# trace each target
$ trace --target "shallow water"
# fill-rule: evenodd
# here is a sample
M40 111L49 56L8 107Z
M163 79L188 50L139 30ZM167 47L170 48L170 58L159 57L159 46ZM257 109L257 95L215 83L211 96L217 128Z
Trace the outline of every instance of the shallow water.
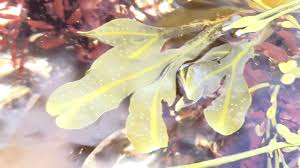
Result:
M119 108L105 114L92 125L86 128L78 130L66 130L56 127L55 119L48 115L44 108L48 97L58 86L81 78L90 65L79 61L74 51L61 47L52 50L44 51L33 47L34 57L45 58L52 70L49 78L34 74L26 74L20 77L16 73L0 80L0 84L21 84L27 86L31 89L31 93L6 106L0 110L0 167L7 168L79 168L87 157L100 142L106 142L105 138L117 131L124 128L128 110L128 99L124 100ZM187 116L184 122L177 122L165 108L164 119L169 129L171 140L168 150L160 150L143 156L134 152L128 146L128 141L123 134L119 135L108 144L97 156L98 167L131 168L157 168L197 162L246 151L250 148L260 147L261 141L252 137L256 136L255 126L264 122L263 118L270 105L270 91L263 90L253 94L252 105L248 113L244 126L235 134L225 137L213 131L206 122L203 113L203 104L206 104L205 100L182 111ZM235 9L211 9L228 3L229 2L220 3L216 5L188 4L179 3L174 5L180 8L156 21L150 20L146 23L166 27L170 27L189 23L206 18L212 18L230 13ZM300 120L298 112L300 103L298 103L300 84L298 79L293 86L283 86L281 93L278 120L291 128L298 128ZM247 81L249 85L258 78L266 78L259 70L255 72L256 68L267 72L269 76L268 81L273 84L279 84L281 74L267 57L259 57L260 55L269 53L257 52L255 58L248 62L247 67L256 67L250 70ZM258 168L266 167L266 156L259 156L259 158L250 159L221 166L225 168L238 167L244 168L255 163ZM267 41L290 52L287 41L274 33ZM296 165L295 160L300 154L296 152L287 155L287 161L292 168ZM185 37L181 39L174 39L170 44L171 48L179 47L191 37ZM229 34L219 41L215 45L234 38ZM235 7L246 7L244 3ZM3 52L0 58L8 53ZM294 53L296 58L300 53ZM233 5L239 3L235 1Z

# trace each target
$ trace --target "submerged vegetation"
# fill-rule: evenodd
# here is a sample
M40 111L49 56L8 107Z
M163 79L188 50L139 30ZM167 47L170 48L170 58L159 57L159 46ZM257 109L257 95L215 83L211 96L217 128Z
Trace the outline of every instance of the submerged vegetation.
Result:
M179 166L175 168L189 168L212 167L263 154L267 154L267 167L289 167L285 159L285 154L300 149L300 136L299 127L287 125L279 121L279 98L283 90L290 89L300 76L299 60L297 56L299 52L294 40L290 38L291 31L299 29L298 13L293 13L300 8L300 0L284 1L274 1L254 0L247 1L256 12L232 8L230 14L212 19L204 19L176 27L166 28L150 26L131 19L115 19L94 30L86 32L78 32L83 36L100 41L114 47L96 60L83 78L77 81L66 84L56 90L50 97L47 104L47 111L52 116L56 116L56 122L59 127L67 129L77 129L85 127L93 123L104 113L117 108L125 98L130 97L129 114L126 124L126 134L137 153L148 153L163 148L168 148L169 141L168 130L163 117L164 111L176 111L178 117L187 108L205 100L209 102L204 108L203 112L208 125L216 132L227 137L239 131L245 122L246 116L253 103L252 98L256 92L263 90L270 92L269 106L264 113L266 119L255 127L256 136L260 137L260 147L241 153L183 166ZM251 83L247 79L252 78L248 73L258 77L263 74L260 69L253 69L249 63L259 57L268 57L268 74L277 73L272 78L260 79ZM288 52L267 41L275 34L286 40ZM188 35L195 35L177 48L168 47L170 40L184 37Z

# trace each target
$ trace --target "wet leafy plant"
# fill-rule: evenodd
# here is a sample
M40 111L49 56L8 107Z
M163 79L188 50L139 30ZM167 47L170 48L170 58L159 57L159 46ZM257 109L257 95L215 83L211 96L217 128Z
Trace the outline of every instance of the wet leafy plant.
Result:
M176 96L176 74L178 69L185 61L194 59L205 49L208 44L213 42L221 35L220 31L221 25L217 24L209 28L205 28L199 35L178 49L172 49L161 52L161 48L168 39L190 32L201 30L205 26L201 23L175 28L169 29L150 27L129 19L119 19L106 24L98 29L81 34L98 39L114 47L93 64L85 77L79 81L67 84L55 91L48 101L47 108L50 115L58 115L57 124L63 128L81 128L87 126L95 121L104 113L117 107L123 99L134 93L131 97L130 113L127 123L128 135L139 152L149 152L158 148L167 147L168 139L166 129L162 117L162 99L172 105ZM69 92L66 90L78 90L75 92ZM118 68L110 68L115 65ZM67 103L62 100L69 100Z
M86 74L81 80L69 83L57 89L50 97L47 104L47 110L50 115L57 117L56 122L58 126L67 129L77 129L85 127L93 123L104 113L118 107L122 100L130 96L129 115L126 124L126 133L135 150L142 153L147 153L168 146L168 131L163 119L163 104L166 103L169 107L175 104L177 111L192 104L196 104L199 100L209 98L213 93L217 94L204 111L204 115L210 127L221 135L230 135L236 132L243 126L247 112L252 102L252 93L261 89L272 89L272 95L270 101L271 105L266 112L268 122L265 131L257 133L264 138L263 147L242 153L184 166L177 166L186 168L212 167L266 153L269 155L268 165L281 165L286 166L282 152L284 150L298 150L300 135L291 131L285 125L278 123L276 118L277 108L277 97L282 85L291 85L299 76L299 70L297 60L292 60L285 62L281 59L273 61L282 74L279 84L261 83L249 88L243 75L246 63L255 56L255 49L260 45L272 34L271 23L279 18L300 8L300 2L296 0L276 4L266 1L253 1L263 7L265 11L253 16L233 17L230 21L231 15L225 16L212 20L203 20L190 24L172 28L162 28L149 26L130 19L116 19L94 30L87 32L80 32L81 35L98 40L114 47L97 59ZM169 40L183 36L192 33L198 34L177 49L162 49ZM226 31L232 31L236 36L234 41L226 41L215 47L217 41L223 37ZM295 27L297 19L289 15L284 21L277 21L284 27ZM180 100L176 101L177 90L178 84L185 90Z

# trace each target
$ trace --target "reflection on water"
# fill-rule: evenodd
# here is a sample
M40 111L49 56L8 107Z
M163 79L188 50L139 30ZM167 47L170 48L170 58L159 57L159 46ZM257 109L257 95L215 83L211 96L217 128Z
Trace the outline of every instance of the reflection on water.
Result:
M102 139L110 134L115 130L124 127L124 123L126 115L123 111L125 107L121 107L117 110L104 116L104 119L94 124L87 128L77 131L64 130L59 128L55 125L55 120L48 115L45 110L45 103L49 94L57 87L67 82L78 79L85 71L86 67L79 63L78 60L68 53L64 51L58 50L52 54L47 55L47 60L52 68L51 77L47 78L38 76L32 76L25 74L26 78L19 81L20 84L25 84L31 87L30 94L8 106L0 110L0 141L1 145L0 154L0 167L11 168L18 168L22 167L27 168L76 168L81 167L83 160L90 151L92 146L97 145ZM13 75L1 80L5 83L9 83L19 78ZM110 125L109 129L106 125Z

